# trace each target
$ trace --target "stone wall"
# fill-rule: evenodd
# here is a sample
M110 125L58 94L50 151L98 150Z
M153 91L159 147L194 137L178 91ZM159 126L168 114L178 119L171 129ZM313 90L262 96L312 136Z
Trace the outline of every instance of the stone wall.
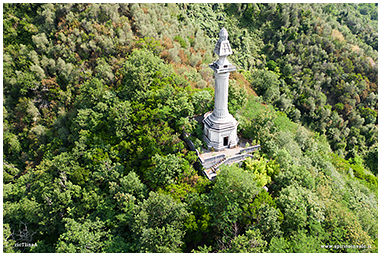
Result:
M185 141L189 147L191 149L189 150L196 151L196 149L192 141L188 138L189 136L187 133L183 132L183 136Z
M260 145L256 145L254 146L248 147L241 150L240 150L239 154L245 153L249 153L253 152L257 150L260 150L261 149Z
M218 163L226 157L226 155L224 154L219 154L221 155L214 156L207 158L204 159L204 161L202 161L202 163L205 169L211 168L214 165Z
M222 164L228 165L233 163L237 163L243 161L248 157L252 157L252 158L255 156L248 154L240 154L242 155L238 155L232 156L228 158L219 165L223 165Z
M261 149L260 145L257 145L242 149L241 149L237 155L231 156L228 158L226 158L226 154L222 153L217 155L202 159L198 151L195 147L193 143L189 138L189 135L183 132L183 137L188 146L189 146L190 150L195 151L198 157L200 166L198 167L203 168L204 173L209 180L213 180L217 174L216 172L221 164L229 165L233 163L238 163L244 161L248 157L253 158L255 156L247 154Z

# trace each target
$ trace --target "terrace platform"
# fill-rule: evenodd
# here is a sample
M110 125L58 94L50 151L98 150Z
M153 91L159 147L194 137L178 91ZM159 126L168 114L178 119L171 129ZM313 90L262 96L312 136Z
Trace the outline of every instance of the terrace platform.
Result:
M237 163L243 161L249 157L253 157L253 155L248 153L250 153L260 149L260 145L246 147L246 144L250 141L246 140L241 140L239 145L234 148L229 148L222 151L214 152L210 150L204 149L203 148L203 152L198 154L199 159L204 168L204 173L209 180L213 180L217 175L218 170L220 165L225 164L229 165L233 163Z

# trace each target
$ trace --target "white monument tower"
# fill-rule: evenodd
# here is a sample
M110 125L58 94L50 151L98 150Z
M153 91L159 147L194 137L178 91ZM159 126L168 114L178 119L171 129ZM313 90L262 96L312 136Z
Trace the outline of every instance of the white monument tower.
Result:
M215 73L215 98L214 109L212 113L206 113L203 120L204 126L204 140L208 146L208 149L212 149L219 151L229 148L234 147L238 144L237 130L238 122L228 111L228 90L229 76L231 71L235 71L236 67L231 64L227 59L227 56L233 54L228 39L228 34L226 29L223 27L219 33L219 39L215 47L214 52L219 56L218 60L208 66L213 69Z

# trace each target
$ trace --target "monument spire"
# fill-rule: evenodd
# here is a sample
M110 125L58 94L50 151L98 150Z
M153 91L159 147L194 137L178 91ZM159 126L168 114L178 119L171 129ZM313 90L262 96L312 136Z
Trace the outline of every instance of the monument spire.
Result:
M219 59L208 66L213 69L215 73L215 103L213 113L209 113L205 114L203 122L204 124L204 140L208 146L209 149L213 148L216 150L223 150L229 147L234 147L238 144L237 129L238 123L228 110L228 85L230 72L235 71L236 67L229 62L227 58L229 55L233 54L228 38L228 31L223 27L219 33L219 38L216 44L214 51L219 57Z

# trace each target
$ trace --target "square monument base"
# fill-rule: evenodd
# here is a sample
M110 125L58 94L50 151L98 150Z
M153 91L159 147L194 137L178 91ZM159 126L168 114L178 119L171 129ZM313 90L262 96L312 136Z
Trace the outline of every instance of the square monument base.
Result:
M209 150L221 151L226 149L235 147L238 145L239 139L237 135L237 129L238 123L233 116L230 115L230 118L223 120L226 122L219 123L213 121L210 117L212 115L208 115L203 121L204 125L204 133L203 137L204 141L207 145Z

